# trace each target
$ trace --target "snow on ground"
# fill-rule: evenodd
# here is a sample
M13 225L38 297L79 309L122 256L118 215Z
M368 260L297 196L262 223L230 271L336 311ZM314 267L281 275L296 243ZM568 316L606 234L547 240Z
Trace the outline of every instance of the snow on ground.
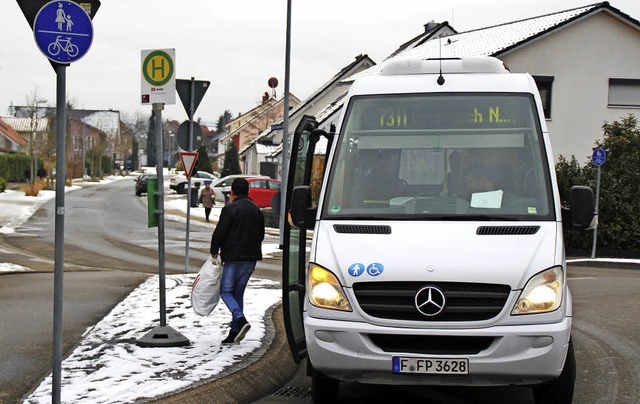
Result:
M130 403L183 389L219 375L227 368L240 362L246 363L248 357L263 346L262 339L265 335L264 315L269 308L280 301L281 290L278 284L269 280L251 279L245 295L245 314L252 327L243 341L238 344L222 346L221 342L228 334L231 317L222 300L209 317L199 317L191 310L190 293L195 274L182 275L171 275L166 278L167 324L191 341L191 346L174 348L150 347L138 347L135 342L150 330L159 325L159 311L158 276L152 277L134 291L100 322L85 334L79 346L62 362L61 401L66 403L79 402L104 403ZM27 399L25 403L49 403L51 399L52 381L49 375Z
M179 390L224 374L226 369L239 363L247 366L253 359L252 354L265 348L263 340L266 330L264 314L281 300L281 290L278 283L267 280L251 279L245 294L245 315L252 326L245 339L239 344L224 346L220 343L228 334L231 316L222 300L211 315L201 318L192 311L190 300L191 287L196 274L166 275L166 323L191 341L188 347L166 348L137 347L136 341L160 323L158 276L153 276L135 290L95 326L87 330L80 343L62 363L62 378L61 395L62 402L129 403ZM23 192L8 190L0 194L0 233L9 234L26 221L45 202L55 197L55 191L41 191L37 197L26 197ZM52 379L50 374L27 398L26 403L50 403L52 391ZM186 198L167 192L165 210L171 209L187 213ZM30 271L29 268L10 263L0 263L0 273ZM268 255L280 251L277 244L263 243L263 254ZM81 186L96 186L131 177L111 177L98 183L85 182ZM212 229L220 214L221 206L216 206L211 213ZM191 208L192 218L204 217L204 208ZM65 188L66 192L81 188L78 184ZM186 220L178 215L171 215L170 220Z
M278 283L266 280L252 279L245 293L245 313L252 326L244 341L230 346L221 346L221 341L226 337L231 317L222 300L209 317L199 317L191 310L190 297L191 287L196 274L166 275L167 324L191 341L190 346L173 348L144 348L136 346L136 341L159 324L159 295L158 276L153 276L135 290L95 326L87 330L80 343L62 363L61 402L130 403L183 389L209 379L222 376L230 366L240 363L247 365L253 353L262 349L266 326L263 320L267 311L281 300L281 290ZM22 191L6 191L0 194L0 226L0 233L12 233L16 227L22 224L45 202L55 196L55 191L41 191L39 197L25 197ZM27 398L26 403L49 403L51 399L52 381L49 375ZM185 196L166 193L165 210L187 212L187 205ZM27 271L31 269L9 263L0 263L0 273ZM276 244L263 243L263 253L267 255L280 251ZM221 206L217 205L211 213L211 229L219 217ZM204 208L190 208L192 218L204 218ZM595 261L639 263L639 260L610 259L596 259ZM84 183L83 186L101 185L124 177L113 177L99 183ZM170 215L166 219L185 221L181 215ZM576 259L568 262L594 261L587 259ZM80 188L75 185L66 189L68 191Z

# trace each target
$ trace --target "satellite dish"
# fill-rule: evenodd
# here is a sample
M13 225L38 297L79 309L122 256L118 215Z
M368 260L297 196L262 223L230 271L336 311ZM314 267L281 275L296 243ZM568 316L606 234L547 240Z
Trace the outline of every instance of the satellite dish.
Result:
M275 77L271 77L268 81L268 86L273 89L275 89L278 85L278 81Z

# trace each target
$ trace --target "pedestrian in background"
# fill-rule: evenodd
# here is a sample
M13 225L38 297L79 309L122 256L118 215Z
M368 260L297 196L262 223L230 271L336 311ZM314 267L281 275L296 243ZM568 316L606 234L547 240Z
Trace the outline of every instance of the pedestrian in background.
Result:
M200 195L198 201L199 204L202 204L205 210L205 221L208 222L210 221L209 218L212 208L215 203L214 198L215 192L210 186L212 180L205 180L204 183L205 187L201 190Z
M257 261L262 259L261 244L264 238L264 217L261 211L253 201L248 197L249 185L245 178L237 178L232 183L230 195L231 202L223 207L218 223L212 235L210 250L211 254L215 259L220 252L223 266L221 289L221 297L232 315L229 334L221 343L225 344L237 343L242 341L251 327L243 312L243 297L249 279L255 268Z

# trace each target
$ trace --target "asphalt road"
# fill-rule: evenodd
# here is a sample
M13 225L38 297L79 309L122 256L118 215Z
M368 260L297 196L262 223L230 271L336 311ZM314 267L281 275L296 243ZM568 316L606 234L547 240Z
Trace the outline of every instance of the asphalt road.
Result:
M64 346L66 350L79 340L86 327L94 324L146 277L157 272L157 255L156 228L146 228L146 210L140 199L134 196L132 181L119 181L108 187L87 188L67 194L65 233L65 315ZM640 303L640 271L631 269L592 268L572 266L569 270L569 282L574 298L574 339L578 369L574 403L640 403L640 316L636 313ZM0 276L0 358L0 403L11 403L20 398L49 371L52 337L53 202L49 202L12 235L0 235L0 261L17 263L43 272ZM392 400L402 402L448 403L454 404L508 402L513 403L533 403L530 389L520 387L463 389L392 386L365 386L346 382L342 387L339 402ZM294 379L271 396L263 398L259 403L309 403L310 380L305 374L303 365ZM184 271L184 223L167 221L167 273ZM192 270L197 271L197 262L207 256L208 242L213 226L192 222L191 244ZM264 261L255 274L279 281L281 275L279 261Z
M86 186L82 189L67 193L65 197L65 266L74 269L117 269L153 273L158 273L158 227L148 228L146 205L143 201L146 196L136 197L134 193L134 182L127 179L114 182L108 185ZM27 223L17 228L15 233L2 236L0 245L19 253L12 262L32 268L46 270L53 263L55 227L54 212L55 206L53 199L42 206ZM165 268L167 273L184 273L185 267L186 223L179 221L165 220ZM197 272L209 255L209 244L214 224L192 218L189 239L189 272ZM279 260L264 260L258 267L256 275L274 280L281 281L281 266ZM180 198L186 204L185 196L169 191L165 199ZM278 243L278 237L266 236L265 242ZM167 211L167 218L172 214L179 216L179 212Z
M64 319L63 348L65 353L78 342L87 328L95 324L147 277L158 273L157 240L157 228L147 228L146 206L141 198L135 196L133 180L121 180L106 186L90 186L65 194L65 262L63 315ZM53 322L54 212L54 199L43 205L30 219L11 234L0 234L0 262L10 262L30 268L38 273L0 274L0 403L16 403L51 370ZM186 226L183 222L166 220L166 273L181 273L185 271L185 250ZM208 250L213 224L191 220L189 272L197 272L201 264L209 255ZM266 260L258 264L255 275L278 281L282 280L280 260ZM277 239L270 237L268 241L277 243ZM166 198L177 197L170 193Z
M608 404L615 403L640 404L640 316L637 309L640 305L640 270L628 269L597 268L570 266L568 272L570 286L574 301L573 338L577 361L577 373L574 403L589 404L595 403ZM458 388L454 387L440 388L396 386L377 386L342 383L338 403L365 402L419 402L431 404L487 404L491 403L534 404L531 389L523 387L477 388ZM311 381L306 375L304 362L294 379L273 395L262 399L257 403L311 403L310 393Z

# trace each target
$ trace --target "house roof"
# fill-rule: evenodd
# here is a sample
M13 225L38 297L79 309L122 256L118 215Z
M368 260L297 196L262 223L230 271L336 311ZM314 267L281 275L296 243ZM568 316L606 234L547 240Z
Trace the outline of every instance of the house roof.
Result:
M291 111L290 115L294 115L300 110L304 109L308 105L314 102L321 94L340 81L353 69L362 64L368 62L375 66L375 61L372 61L367 54L361 54L356 56L354 61L348 65L344 67L329 80L322 85L308 97Z
M99 110L71 109L70 118L82 121L108 134L113 135L120 133L120 112L116 110ZM11 108L15 117L19 117L23 119L29 119L33 112L33 106L13 106L12 104ZM37 107L38 116L56 116L56 107Z
M444 36L448 36L453 34L457 34L457 31L450 26L448 22L438 23L432 21L424 25L425 29L422 33L401 45L400 45L398 49L388 56L385 60L394 57L405 50L415 47L422 44L428 40Z
M110 135L115 135L120 133L120 112L112 110L82 110L76 109L71 111L71 118L79 120L100 130Z
M584 18L588 17L600 12L607 12L640 30L640 23L628 15L613 7L607 2L602 2L581 7L521 20L459 33L443 38L428 40L423 44L399 53L394 58L426 59L431 58L452 58L490 55L500 57ZM383 62L364 71L349 77L345 82L351 82L360 77L378 75L389 58Z
M1 119L9 126L14 130L18 132L34 132L34 128L36 132L44 132L48 130L49 120L46 118L38 118L34 120L32 118L2 117Z
M8 119L4 117L0 117L0 132L2 134L13 142L20 146L23 146L27 144L27 141L15 130L7 123L3 120Z
M329 119L335 114L340 111L344 104L348 90L339 96L322 110L318 112L315 116L316 121L321 125ZM325 138L321 138L316 145L315 154L323 154L326 152L327 142ZM267 158L275 158L282 153L283 149L282 143L271 151L267 156Z
M368 62L372 64L376 63L366 55L361 54L356 56L354 61L343 68L329 80L322 85L308 97L297 106L290 112L290 118L304 111L306 107L316 101L316 99L320 97L322 93L334 86L348 76L350 71L362 64ZM250 143L238 153L241 154L250 148L255 144L267 137L280 130L267 129L260 134ZM347 92L345 92L316 115L316 119L320 122L322 120L318 116L329 109L338 102L343 99ZM283 118L282 118L275 122L277 125L283 123Z
M269 113L272 109L277 107L284 102L284 96L272 103L269 107L262 110L258 114L230 133L224 135L220 140L225 140L230 137L234 136L246 128L250 126L261 117L265 114ZM290 93L289 96L291 101L299 102L299 99L294 95Z

